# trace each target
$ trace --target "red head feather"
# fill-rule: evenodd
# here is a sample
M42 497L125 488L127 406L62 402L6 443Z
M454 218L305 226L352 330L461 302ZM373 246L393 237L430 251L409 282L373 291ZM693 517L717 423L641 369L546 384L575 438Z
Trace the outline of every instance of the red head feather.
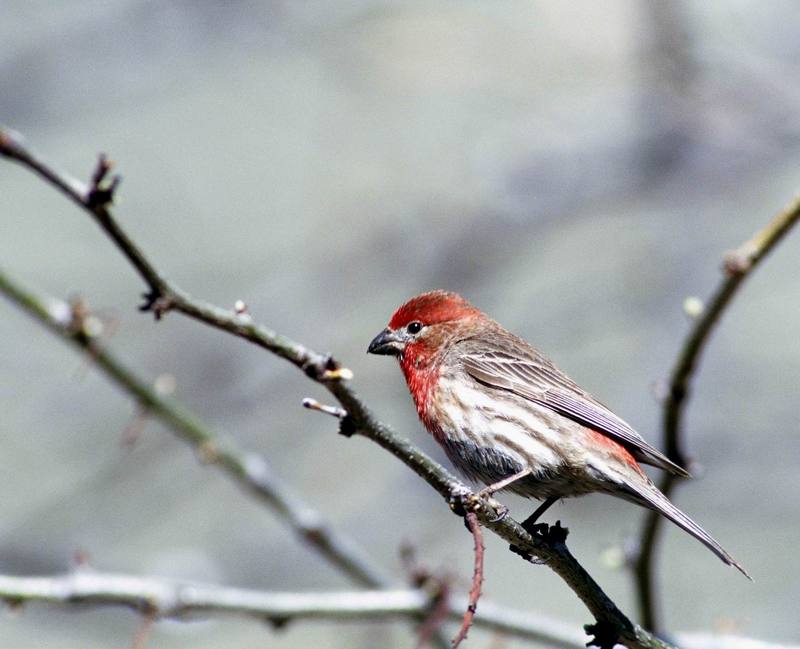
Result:
M429 400L439 377L439 364L436 360L451 332L442 329L436 333L432 332L420 339L409 343L400 358L400 364L422 421L438 439L443 434L428 415ZM461 322L477 317L484 317L481 312L456 293L438 290L415 296L396 310L389 323L389 328L396 331L404 328L411 322L417 321L427 326L453 322Z
M407 326L410 322L419 321L425 325L437 324L455 320L459 320L466 317L480 315L480 311L456 293L437 290L419 295L411 299L396 310L389 323L389 327L394 330Z

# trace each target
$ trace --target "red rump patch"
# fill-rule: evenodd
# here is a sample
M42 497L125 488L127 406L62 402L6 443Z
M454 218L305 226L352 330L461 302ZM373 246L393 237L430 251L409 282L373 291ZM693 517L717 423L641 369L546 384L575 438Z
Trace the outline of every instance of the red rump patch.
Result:
M459 319L463 317L480 313L476 308L456 293L438 290L422 294L411 299L396 310L389 323L390 329L396 329L404 327L411 322L418 320L427 325L440 323Z
M640 474L644 475L643 471L638 463L631 453L623 446L603 433L588 427L585 428L592 442L598 446L605 448L608 453L623 461Z

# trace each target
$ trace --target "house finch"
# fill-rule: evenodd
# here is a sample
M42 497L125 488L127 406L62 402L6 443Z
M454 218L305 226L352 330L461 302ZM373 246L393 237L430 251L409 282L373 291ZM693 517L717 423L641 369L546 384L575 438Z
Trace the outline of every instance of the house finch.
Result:
M469 478L489 485L490 492L503 488L544 502L526 522L528 528L538 516L558 499L595 492L607 493L657 511L700 541L726 563L746 572L717 541L675 506L657 488L639 466L640 461L685 477L689 474L645 441L635 430L571 380L534 347L511 333L454 292L434 291L412 298L394 313L388 325L369 345L368 353L397 356L422 422L457 468Z

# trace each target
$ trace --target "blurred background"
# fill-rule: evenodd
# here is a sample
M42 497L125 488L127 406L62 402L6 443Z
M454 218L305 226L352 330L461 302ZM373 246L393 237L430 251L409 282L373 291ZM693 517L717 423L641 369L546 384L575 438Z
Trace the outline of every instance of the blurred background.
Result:
M0 122L25 134L32 145L69 172L88 179L98 151L108 152L123 177L117 213L124 227L169 277L193 294L229 308L242 298L256 319L321 351L331 351L355 372L354 386L382 418L446 463L418 422L396 363L363 353L397 304L432 287L458 291L539 348L658 445L660 412L653 387L666 377L689 324L681 306L687 296L707 297L718 281L722 255L758 230L797 191L800 156L800 11L794 1L657 2L405 1L293 2L109 0L5 0L0 7ZM135 406L67 347L5 301L0 304L0 468L0 572L24 575L66 571L79 551L99 570L193 578L259 589L298 591L349 588L350 583L219 472L207 467L158 423L150 420L132 449L120 443ZM302 410L301 397L326 395L283 360L175 314L158 323L136 311L143 283L88 217L28 172L5 161L0 166L0 253L5 271L41 292L60 297L79 294L115 327L109 345L148 380L168 372L176 381L175 395L220 433L268 457L276 472L402 581L399 546L411 541L423 563L456 575L456 588L467 591L473 542L437 494L390 455L364 439L339 437L330 418ZM800 641L796 607L800 598L797 399L800 382L800 233L791 235L745 285L707 349L688 410L688 447L703 467L702 477L680 488L675 501L722 542L756 578L751 585L673 525L666 528L658 575L667 628L730 631L776 641ZM156 624L149 647L409 647L415 642L409 624L300 623L278 633L255 622L236 620ZM547 515L569 526L571 550L626 612L637 614L630 575L611 560L638 530L644 512L621 501L598 496L563 502ZM127 611L31 607L0 619L1 646L54 648L128 646L141 620ZM546 568L523 568L493 536L488 537L486 598L553 615L579 628L591 618L574 594ZM524 518L535 504L505 495L513 515ZM487 646L494 638L474 629L469 646Z

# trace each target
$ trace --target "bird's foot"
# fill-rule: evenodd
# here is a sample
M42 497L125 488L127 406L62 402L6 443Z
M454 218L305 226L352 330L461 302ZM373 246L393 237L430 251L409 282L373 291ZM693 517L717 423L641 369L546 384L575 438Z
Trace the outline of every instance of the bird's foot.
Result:
M546 523L539 523L535 524L526 522L522 523L522 527L531 535L552 544L565 542L569 532L569 528L562 527L560 519L555 524L549 525Z
M464 524L467 530L471 532L469 525L465 517L467 512L479 510L487 498L488 500L486 511L493 514L489 521L492 523L503 520L508 514L508 508L500 503L491 498L486 496L481 492L478 493L465 492L461 493L455 493L450 496L449 503L451 510L457 515L464 518Z
M501 521L505 519L508 515L509 511L508 507L497 502L494 507L495 512L495 516L490 519L492 523Z
M584 629L588 635L593 636L586 645L587 647L594 646L600 649L612 649L618 644L619 636L619 632L617 628L611 624L605 621L598 621L597 623L584 625Z
M544 523L535 524L526 522L522 523L522 527L533 537L542 540L550 545L561 544L565 542L569 532L568 528L562 527L560 519L555 524L551 525ZM528 561L534 561L531 553L513 544L508 547L511 551Z

